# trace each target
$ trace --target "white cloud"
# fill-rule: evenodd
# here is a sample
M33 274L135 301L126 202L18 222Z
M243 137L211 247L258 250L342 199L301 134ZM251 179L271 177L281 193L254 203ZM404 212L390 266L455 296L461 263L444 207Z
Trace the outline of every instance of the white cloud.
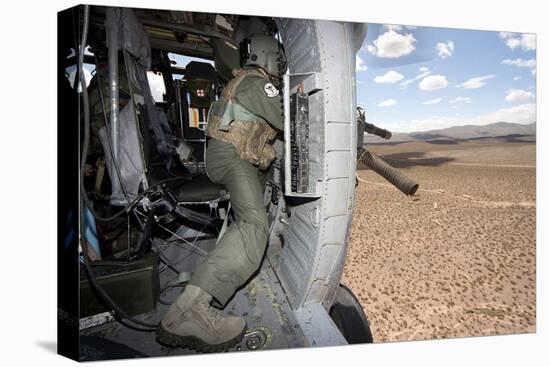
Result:
M521 79L521 77L519 76L517 76L512 79L515 81L517 81Z
M535 50L536 48L536 35L534 34L522 34L521 41L522 50L527 51Z
M461 102L466 103L471 103L471 98L469 97L465 97L459 96L453 99L449 100L449 103L457 103Z
M388 30L392 30L398 32L402 30L404 26L392 24L385 24L384 27L385 28Z
M367 50L374 55L381 58L396 58L407 55L415 50L414 42L418 42L411 33L403 34L398 33L393 30L389 30L381 35L375 40L367 46Z
M409 84L413 83L416 79L412 78L414 79L409 79L404 81L400 83L401 88L399 89L407 89L409 85Z
M517 58L515 59L506 59L501 62L501 64L514 66L522 68L527 68L531 69L532 76L533 75L535 75L536 71L536 60L534 59L525 59Z
M438 98L430 100L423 102L423 104L427 105L440 103L443 99L445 97L441 97L439 98Z
M532 92L519 89L512 89L508 90L506 95L505 100L509 102L514 102L526 100L533 98L534 98L534 94Z
M516 34L509 32L500 32L499 35L500 37L509 48L513 50L513 49L517 48L520 44L520 42L519 38L517 38Z
M523 51L531 51L536 49L536 34L522 34L507 32L500 32L499 35L500 37L509 48L513 50L520 46Z
M379 107L388 107L393 106L397 104L397 101L393 99L388 99L383 101L378 104Z
M471 125L476 125L480 126L498 122L507 122L523 124L528 124L536 122L536 108L534 103L529 103L502 109L486 114L467 118L463 118L455 116L435 116L424 119L402 121L394 125L393 131L405 132L420 131L424 131L447 128L452 126Z
M436 44L436 49L438 53L438 56L444 59L448 57L452 56L454 49L454 42L452 41L447 41L447 43L440 42Z
M430 75L422 79L422 80L419 84L419 88L420 90L429 91L440 89L447 87L448 83L448 82L445 76L441 75Z
M518 58L513 60L511 59L506 59L502 61L502 64L509 65L513 65L519 67L523 67L532 68L536 66L536 60L534 59L525 60L520 58Z
M380 76L376 76L373 80L377 83L395 83L403 79L404 77L403 75L395 71L391 70L385 74Z
M401 88L399 89L407 89L410 84L431 74L431 71L426 67L421 67L419 70L421 73L416 76L415 77L404 81L400 83Z
M364 64L364 61L358 56L360 55L356 55L356 72L358 72L367 71L368 67Z
M460 87L466 89L475 89L480 88L487 84L487 81L495 77L495 75L492 74L488 75L471 78L462 83L457 85L457 87Z

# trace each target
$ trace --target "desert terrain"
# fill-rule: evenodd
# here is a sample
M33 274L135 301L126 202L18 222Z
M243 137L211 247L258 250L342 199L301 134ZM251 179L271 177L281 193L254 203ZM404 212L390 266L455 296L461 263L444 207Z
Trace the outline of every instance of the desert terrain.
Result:
M342 282L354 291L368 316L375 342L398 341L536 332L536 200L535 137L504 137L449 141L419 141L368 145L369 149L419 183L421 189L412 197L407 197L379 176L362 166L358 167L358 183L352 230Z

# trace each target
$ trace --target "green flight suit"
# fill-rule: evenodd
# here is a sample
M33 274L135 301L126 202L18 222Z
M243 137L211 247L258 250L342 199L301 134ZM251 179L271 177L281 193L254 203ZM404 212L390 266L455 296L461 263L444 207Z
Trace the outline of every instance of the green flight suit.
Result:
M235 221L230 224L216 247L196 269L190 283L203 289L213 296L218 305L224 306L233 295L259 268L266 249L269 229L267 214L263 202L264 193L265 173L251 163L240 158L232 144L209 137L205 159L208 175L213 181L224 185L230 193L231 204L235 215ZM265 87L269 80L257 75L247 75L235 89L235 101L247 110L258 116L279 130L283 130L283 119L282 96L270 96Z

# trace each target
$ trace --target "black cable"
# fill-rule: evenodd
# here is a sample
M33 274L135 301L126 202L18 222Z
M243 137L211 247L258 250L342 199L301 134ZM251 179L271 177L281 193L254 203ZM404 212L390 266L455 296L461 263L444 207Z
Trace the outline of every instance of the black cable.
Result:
M82 197L86 203L86 196L83 183L84 179L84 171L89 143L90 133L89 99L84 75L82 71L83 69L84 52L86 45L89 22L89 5L84 5L84 18L82 36L78 61L78 70L82 91L82 97L84 116L84 139L82 144L80 182ZM96 275L90 263L92 259L89 259L88 246L85 236L84 223L84 205L80 205L80 224L79 228L80 234L80 239L84 254L84 263L91 283L105 301L114 309L115 317L118 316L119 322L121 317L141 326L133 328L145 331L154 331L158 328L158 324L147 323L131 317L120 308L97 282Z
M123 267L127 266L133 263L126 261L107 260L103 260L100 262L92 262L91 266L96 267L110 266L114 266L119 267L117 266Z
M126 207L122 209L118 212L109 217L102 217L96 213L92 206L92 204L87 195L82 184L82 192L83 198L86 204L87 204L95 219L101 222L107 222L111 221L115 219L123 214L127 213L146 195L156 187L163 184L176 181L186 181L190 180L190 177L174 177L162 180L149 187L148 189L137 195L135 199Z
M179 275L180 273L180 272L174 264L159 250L158 252L160 260L165 263L166 266Z
M128 206L131 202L128 194L125 187L126 186L121 173L118 163L114 157L113 146L107 122L108 120L106 112L102 89L101 87L102 85L101 79L99 73L99 67L96 55L94 52L94 57L96 65L97 73L97 83L98 91L103 114L103 120L107 138L108 142L108 146L112 162L114 167L122 190L128 204ZM143 254L138 252L138 258L140 254L141 255ZM176 177L175 174L171 176ZM141 246L137 247L141 249ZM130 258L130 253L128 255ZM138 220L139 223L139 217Z
M150 241L153 221L154 215L154 211L152 210L148 212L141 232L138 237L137 244L137 250L135 254L134 253L134 258L139 258L143 256L150 249L151 245Z
M84 200L96 220L102 222L108 222L113 220L124 214L127 214L137 202L153 188L159 185L173 181L184 180L189 180L189 177L180 177L176 176L163 180L162 180L151 186L145 191L137 195L133 201L130 201L128 193L127 193L120 169L117 162L114 159L112 141L108 129L107 123L108 119L106 115L103 94L101 88L101 82L99 72L98 68L97 77L97 82L100 100L104 117L104 125L105 125L109 148L116 173L123 192L129 205L109 217L102 217L94 210L92 205L83 186L82 189L84 196ZM96 68L99 67L95 53L93 54L96 61ZM86 152L88 148L86 145Z

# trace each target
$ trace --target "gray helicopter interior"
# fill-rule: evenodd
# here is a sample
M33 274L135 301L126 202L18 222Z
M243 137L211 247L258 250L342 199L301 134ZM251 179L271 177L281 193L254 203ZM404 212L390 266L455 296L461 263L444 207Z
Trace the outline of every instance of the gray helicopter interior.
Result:
M141 125L142 154L150 158L145 159L147 182L149 186L176 176L181 172L191 173L192 178L181 184L177 182L167 184L159 195L169 195L175 202L174 213L161 214L152 225L150 247L161 259L158 269L160 288L159 302L153 310L143 314L134 315L138 319L153 323L159 322L171 302L178 296L193 270L216 245L217 239L231 220L229 205L230 197L224 187L211 182L206 174L203 157L205 146L204 126L208 106L199 107L189 114L194 99L189 96L191 84L197 80L210 82L211 102L218 97L239 55L216 51L235 47L246 35L261 32L277 37L277 24L269 18L214 14L136 9L135 13L147 35L152 49L151 70L162 74L166 89L164 100L155 104L165 114L179 146L180 161L174 171L167 169L156 148L150 132ZM278 156L269 171L265 194L265 203L272 226L267 253L257 274L231 299L224 312L240 315L247 319L248 331L243 341L232 350L278 349L317 345L338 345L346 342L318 303L295 311L278 276L284 239L281 233L288 219L289 205L299 205L309 199L286 203L283 193L284 139L274 143ZM152 332L144 332L117 321L110 311L80 319L81 359L102 359L185 354L195 353L187 349L165 347L157 343ZM128 229L116 238L119 260L139 250L133 247L136 241L128 220ZM196 57L215 61L215 68L208 63L195 62L184 67L171 63L167 53ZM105 16L105 7L92 7L92 27L102 35ZM144 97L133 90L128 102L140 109L138 99ZM124 58L125 66L120 74L135 72L132 68L142 68L138 64L130 65ZM91 64L97 63L97 57L85 56ZM146 214L138 211L136 217L145 220ZM194 113L199 123L190 122ZM146 124L138 115L138 125Z

